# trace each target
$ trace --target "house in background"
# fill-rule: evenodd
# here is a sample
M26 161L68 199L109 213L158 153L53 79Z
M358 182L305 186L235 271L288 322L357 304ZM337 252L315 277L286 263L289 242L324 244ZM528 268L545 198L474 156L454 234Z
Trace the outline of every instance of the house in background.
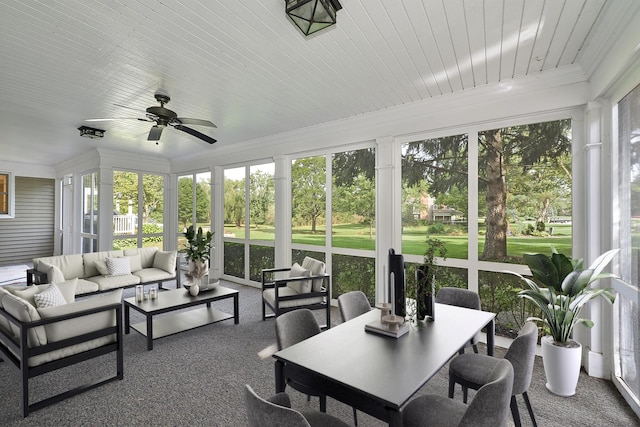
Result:
M396 2L343 1L336 27L305 39L284 15L284 1L216 2L213 8L170 1L128 1L117 3L94 1L81 5L5 2L0 5L0 57L4 58L0 73L0 184L0 216L0 265L21 264L36 256L111 249L122 236L114 234L114 172L132 173L141 190L147 179L162 178L163 232L146 235L140 214L134 241L141 246L147 238L159 238L166 249L179 247L181 180L188 181L195 196L201 178L210 183L211 229L216 232L211 274L255 286L250 260L265 250L277 266L290 265L296 250L321 252L335 273L346 256L362 257L374 265L376 294L382 296L387 249L402 245L401 157L403 144L465 134L469 143L469 241L466 259L448 259L445 264L467 271L469 287L476 290L482 274L525 267L478 260L478 136L491 129L569 119L571 123L572 255L589 261L608 248L621 247L623 255L613 268L637 287L632 290L618 287L622 300L613 307L597 303L588 310L597 327L577 332L585 350L582 361L590 375L611 378L636 412L640 413L639 359L633 337L639 337L637 264L632 264L631 221L629 177L635 169L632 144L640 126L640 112L634 107L640 78L640 4L633 0L578 0L498 2L404 0ZM368 250L355 250L334 244L330 228L321 247L291 241L293 177L292 160L323 157L327 194L331 195L332 160L340 153L360 151L375 154L369 165L375 176L375 241ZM245 178L269 164L276 192L274 233L252 237L250 225L225 235L225 182L238 173ZM182 117L212 120L218 127L196 129L217 141L212 145L168 125L157 142L147 140L154 123L145 110L158 106L153 94L169 93L171 101L164 106ZM105 131L103 138L81 138L77 127L92 125ZM139 190L131 199L141 208L147 196ZM127 119L85 123L90 118ZM420 262L421 255L407 255L407 262ZM83 212L90 212L91 221L83 221ZM247 182L245 204L251 195Z

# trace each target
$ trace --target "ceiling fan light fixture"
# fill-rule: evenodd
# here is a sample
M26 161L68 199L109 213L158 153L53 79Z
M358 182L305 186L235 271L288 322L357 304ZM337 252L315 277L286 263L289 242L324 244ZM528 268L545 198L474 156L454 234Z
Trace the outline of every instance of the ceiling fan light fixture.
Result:
M343 8L338 0L286 0L286 13L289 18L304 35L308 36L316 32L336 24L337 11Z
M103 138L104 136L105 130L98 129L85 126L82 126L77 129L80 131L80 136L94 139L99 138Z

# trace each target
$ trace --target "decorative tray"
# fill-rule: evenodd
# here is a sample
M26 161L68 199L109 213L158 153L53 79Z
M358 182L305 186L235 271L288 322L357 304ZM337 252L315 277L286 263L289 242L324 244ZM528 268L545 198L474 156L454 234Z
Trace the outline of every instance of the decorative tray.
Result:
M202 285L199 288L199 292L203 292L210 291L216 289L219 284L219 280L217 280L210 283ZM185 282L187 283L183 283L183 287L189 291L193 283L189 282Z

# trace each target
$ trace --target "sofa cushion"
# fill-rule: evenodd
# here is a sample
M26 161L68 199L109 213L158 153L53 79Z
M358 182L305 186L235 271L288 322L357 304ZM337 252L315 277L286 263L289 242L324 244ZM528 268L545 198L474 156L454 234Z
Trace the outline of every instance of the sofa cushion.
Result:
M105 260L94 260L94 265L99 274L105 276L109 274L106 262Z
M297 281L288 282L287 286L295 291L300 294L303 293L308 293L311 291L312 285L310 280L301 280ZM289 273L289 278L310 277L310 271L304 268L297 263L294 263Z
M37 285L27 286L21 289L13 291L12 293L17 296L23 299L33 306L34 306L35 308L36 304L34 296L48 287L50 285L47 284L43 285Z
M149 247L130 249L124 249L124 255L127 256L140 255L141 259L141 265L142 269L149 268L153 267L154 258L157 251L158 253L158 248L154 246Z
M36 308L40 308L53 307L63 305L67 303L67 301L58 287L55 283L51 283L45 290L34 295L34 299L36 304Z
M124 256L128 258L129 258L130 264L130 269L132 273L135 272L142 270L141 257L140 253L135 255Z
M14 337L14 335L9 322L5 317L0 315L0 329L10 334L10 336ZM10 294L9 289L8 291L9 286L0 286L0 308L3 308L3 303L2 301L4 297L5 296Z
M310 270L311 276L317 276L324 275L326 271L325 263L310 257L305 257L302 264L303 268ZM320 292L324 281L324 279L312 279L312 292Z
M57 266L48 263L43 261L38 264L38 271L42 272L47 274L47 282L50 283L57 282L61 282L65 280L64 274L62 272Z
M169 273L164 270L156 268L146 268L139 271L132 273L136 276L140 278L140 283L146 283L165 280L175 278L175 272Z
M153 265L154 268L158 268L172 274L175 272L176 267L176 263L177 251L157 251L154 258Z
M140 283L140 279L137 275L129 274L128 275L112 276L104 277L106 276L95 276L86 279L89 281L94 282L97 286L96 291L104 291L134 285Z
M102 274L98 270L95 262L100 260L105 261L107 257L120 257L124 256L124 250L113 250L111 251L103 251L83 254L82 256L84 264L84 273L83 278L86 278Z
M37 310L25 300L17 296L10 294L3 296L2 301L3 307L5 311L17 319L23 322L31 322L41 320L41 318ZM47 344L46 332L43 326L39 326L34 328L30 328L27 335L27 345L30 347L34 347ZM17 325L10 323L11 329L15 337L20 337L20 331Z
M128 257L112 258L114 257L107 257L106 260L107 268L110 276L117 276L130 275L131 271L130 258Z
M66 303L70 303L75 302L75 298L78 281L77 277L67 281L61 282L56 284L58 288L62 294L66 302Z
M86 277L84 273L83 254L74 254L70 255L63 255L38 258L32 259L35 270L42 271L39 263L44 262L59 268L63 275L65 280L75 278L82 278ZM48 273L46 270L42 272Z
M91 280L94 279L90 277L85 279L78 279L76 288L75 295L81 295L100 291L99 285L94 281ZM101 276L94 276L94 278L99 277L103 277Z

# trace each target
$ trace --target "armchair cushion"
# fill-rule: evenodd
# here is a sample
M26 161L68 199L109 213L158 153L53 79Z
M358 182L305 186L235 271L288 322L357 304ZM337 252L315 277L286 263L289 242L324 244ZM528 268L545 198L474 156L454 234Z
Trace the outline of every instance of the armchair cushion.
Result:
M299 294L302 294L311 292L312 285L310 280L298 280L296 281L287 282L287 286L295 291ZM309 270L304 268L297 263L295 263L291 268L289 276L291 278L304 277L308 277L311 275Z
M322 303L324 300L323 296L306 298L288 299L285 297L298 296L298 292L287 286L278 288L279 306L281 309ZM275 299L275 289L266 289L263 293L263 298L270 306L274 307L276 306Z
M57 282L61 282L65 280L63 272L56 266L43 261L39 263L38 267L38 271L42 272L47 274L47 281L50 283Z
M20 321L25 322L31 322L41 320L41 317L35 307L25 300L17 296L11 294L7 294L2 299L3 308L6 312ZM46 332L43 326L32 328L30 328L27 337L27 345L30 347L35 347L47 344ZM18 326L12 323L10 323L11 330L15 337L20 337L20 330Z
M324 262L315 259L310 257L305 257L302 264L302 267L310 271L310 276L319 276L324 275L326 271L326 267ZM312 279L312 292L320 292L323 284L323 279Z

